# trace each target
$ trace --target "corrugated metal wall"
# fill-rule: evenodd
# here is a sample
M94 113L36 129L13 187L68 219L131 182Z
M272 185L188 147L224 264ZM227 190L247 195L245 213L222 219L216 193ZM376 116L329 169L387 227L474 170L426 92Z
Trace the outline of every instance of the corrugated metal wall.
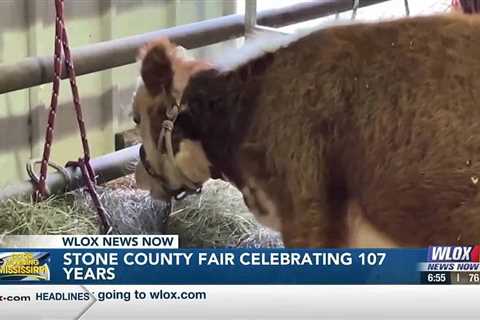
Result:
M235 11L235 0L182 1L150 0L65 0L65 17L71 46L76 47L98 42L142 33L167 27L230 14ZM50 103L51 83L41 86L0 95L0 169L0 187L6 183L25 178L24 165L28 159L41 157L47 112ZM132 126L129 119L130 102L138 71L138 65L131 65L79 77L78 83L93 156L107 153L114 150L114 134ZM19 61L28 56L53 55L54 23L55 12L53 0L1 0L0 5L0 63L10 63ZM81 153L81 147L72 106L68 81L62 81L54 144L51 159L62 164L69 160L76 160Z

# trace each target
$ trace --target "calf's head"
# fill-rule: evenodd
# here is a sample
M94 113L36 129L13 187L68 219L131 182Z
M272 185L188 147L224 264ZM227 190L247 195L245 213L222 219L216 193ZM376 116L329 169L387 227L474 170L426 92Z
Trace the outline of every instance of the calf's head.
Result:
M160 39L146 46L140 53L141 63L141 74L133 100L133 119L139 130L143 143L140 149L140 161L136 169L136 180L139 187L150 190L152 197L165 200L184 191L198 187L210 177L210 165L200 141L194 139L190 134L186 134L189 129L187 125L182 125L182 115L187 112L188 107L181 104L182 95L191 76L197 72L211 68L210 64L187 57L184 49L173 44L166 39Z

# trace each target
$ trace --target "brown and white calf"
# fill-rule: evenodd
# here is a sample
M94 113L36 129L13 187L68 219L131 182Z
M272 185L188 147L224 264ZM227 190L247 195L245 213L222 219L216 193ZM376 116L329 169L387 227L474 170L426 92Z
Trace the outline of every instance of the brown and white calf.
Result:
M480 244L480 18L454 15L419 17L383 22L330 27L284 41L273 50L252 52L239 63L222 66L185 58L182 51L164 38L147 46L142 55L141 83L134 99L134 115L143 139L142 160L137 169L137 182L152 191L152 196L165 199L186 187L198 186L211 177L229 180L242 191L247 204L261 221L281 231L286 245L306 247L363 246L423 246L433 244ZM175 112L170 156L165 136L172 127L165 124L166 111Z

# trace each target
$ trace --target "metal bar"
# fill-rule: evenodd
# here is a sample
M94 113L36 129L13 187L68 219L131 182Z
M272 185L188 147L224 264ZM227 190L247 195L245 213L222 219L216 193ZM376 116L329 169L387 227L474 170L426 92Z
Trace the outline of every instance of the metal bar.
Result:
M95 158L90 160L92 168L98 175L98 183L101 184L124 176L133 172L138 159L139 145L135 145L122 150ZM46 184L49 190L50 194L61 194L65 192L77 189L84 185L82 171L77 167L67 167L66 169L70 177L70 182L66 181L62 173L52 171L47 177ZM8 199L31 195L34 187L30 181L25 181L0 189L0 202Z
M254 29L257 24L257 0L245 0L245 14L244 18L245 30L245 34L246 36L251 33L252 33Z
M291 34L290 32L282 31L276 28L267 27L260 25L256 25L254 29L250 32L259 32L268 33L281 34L286 35Z
M408 0L404 0L405 11L405 15L408 16L410 16L410 9Z
M97 43L72 50L73 58L77 75L83 75L125 65L136 62L137 50L148 42L161 36L167 37L186 48L195 48L243 36L244 32L244 17L240 15L231 15L189 24L129 37ZM314 2L303 3L276 9L263 11L258 14L257 23L264 26L273 27L278 27L301 22L343 11L352 10L352 0L318 0ZM51 56L43 56L41 57L31 57L13 64L0 64L0 94L51 82L53 78L53 70L52 66L53 60ZM383 2L387 0L362 0L359 5L362 7ZM62 78L66 78L65 71Z
M356 18L357 12L360 5L360 0L354 0L352 11L351 20L355 20Z

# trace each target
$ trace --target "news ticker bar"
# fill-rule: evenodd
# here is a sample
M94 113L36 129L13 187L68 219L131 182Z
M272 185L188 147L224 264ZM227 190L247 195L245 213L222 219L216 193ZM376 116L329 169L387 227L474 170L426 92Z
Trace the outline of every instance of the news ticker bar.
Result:
M478 298L480 294L480 286L386 286L382 285L360 286L349 285L341 286L325 286L245 285L212 285L140 286L136 285L126 286L92 285L81 286L16 286L0 286L0 296L10 298L0 301L1 314L0 318L20 320L41 319L80 319L84 320L103 319L150 319L154 318L167 319L230 319L234 317L238 319L310 319L314 318L337 319L386 319L391 317L397 319L478 319ZM190 299L172 298L173 293L178 297L182 293L205 293L204 299ZM169 298L160 297L159 292L170 293Z
M470 271L454 272L422 271L421 266L427 254L427 249L84 249L34 249L17 249L0 250L0 285L31 284L113 284L117 285L136 284L148 285L171 284L358 284L452 284L478 283L478 272ZM435 270L440 267L446 270L457 262L447 263L429 262L428 266ZM467 262L468 265L478 266L480 264Z
M371 284L477 284L480 271L480 246L440 246L416 249L249 249L242 248L208 249L178 249L178 237L173 235L129 236L94 236L21 237L5 237L2 242L13 246L0 248L0 284L14 285L19 284L96 284L126 285L133 284L151 285L170 284L178 285L197 284ZM29 246L33 241L37 241L36 246ZM49 245L43 247L38 244Z

